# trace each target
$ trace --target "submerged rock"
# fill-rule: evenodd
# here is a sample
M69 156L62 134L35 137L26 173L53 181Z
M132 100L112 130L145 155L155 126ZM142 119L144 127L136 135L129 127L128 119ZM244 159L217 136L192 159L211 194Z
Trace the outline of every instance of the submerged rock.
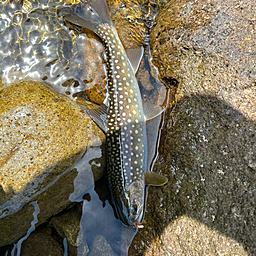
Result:
M168 175L169 183L161 190L150 187L147 212L145 219L145 229L140 231L142 235L136 237L130 249L132 255L170 254L175 255L205 254L209 255L222 254L224 249L226 255L254 255L256 247L256 233L255 206L256 179L255 172L256 146L256 95L255 84L256 80L255 65L256 61L255 48L255 2L251 1L238 2L234 1L192 1L170 1L157 17L156 26L152 29L151 38L152 52L162 77L179 82L175 97L175 105L168 114L163 137L160 146L160 154L155 170Z
M79 171L92 172L84 169L91 159L83 159L83 152L90 146L100 147L105 138L101 131L76 103L51 91L44 85L36 83L23 82L11 86L0 91L0 175L0 246L11 243L26 233L30 227L33 216L34 209L28 202L36 201L40 211L37 226L70 204L69 197L74 190L74 181ZM95 181L102 176L105 162L100 160L101 154L93 156L92 167ZM81 193L94 184L93 180L89 179L84 181Z
M109 245L104 237L100 235L99 235L95 237L93 242L92 249L89 255L90 256L104 255L109 256L115 256L115 255L110 245Z

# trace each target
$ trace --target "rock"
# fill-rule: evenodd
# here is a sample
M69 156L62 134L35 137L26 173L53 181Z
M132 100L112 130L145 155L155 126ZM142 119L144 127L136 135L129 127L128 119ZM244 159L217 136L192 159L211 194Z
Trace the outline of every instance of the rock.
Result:
M101 255L108 256L112 256L116 255L114 254L112 249L110 245L109 245L104 237L100 235L97 235L94 239L92 247L92 249L89 254L89 256L96 256Z
M157 24L152 30L151 37L152 53L154 57L154 62L159 68L161 76L170 79L176 79L180 84L176 96L176 101L181 100L185 95L198 94L211 95L224 101L251 119L256 119L255 104L256 94L255 90L256 70L255 66L256 58L254 53L255 45L255 34L254 15L255 3L252 1L248 1L238 4L236 0L230 1L213 1L207 4L203 1L198 0L191 2L185 0L181 1L170 1L157 18Z
M217 231L207 227L206 225L186 216L182 216L175 220L169 225L166 228L161 235L161 239L157 239L152 243L152 247L147 249L145 254L148 255L152 254L161 255L191 255L192 251L196 255L242 255L248 255L248 254L241 244L240 244L234 240L229 238ZM159 246L159 242L161 242L161 246Z
M22 243L21 256L31 255L44 256L63 256L64 254L62 247L62 245L57 242L51 235L46 232L38 231L37 231L33 233Z
M51 219L51 223L62 238L66 237L69 244L73 246L78 246L77 241L78 234L80 229L79 225L80 221L80 215L73 211L71 212L66 212L57 216L55 216Z
M69 251L75 251L73 252L69 252L69 255L77 255L77 248L75 247L79 246L79 251L83 250L83 255L87 255L89 253L89 249L87 244L85 243L85 239L81 239L78 234L79 234L80 228L80 219L81 217L76 210L74 210L70 212L64 212L64 213L57 216L52 217L51 222L51 223L58 233L63 239L66 238L68 243L68 247ZM81 243L83 243L82 246L81 245L80 247ZM80 248L83 247L83 249Z
M88 163L92 158L76 161L81 153L88 147L94 146L99 148L105 138L101 131L76 103L49 90L45 85L25 82L11 86L0 91L0 148L1 152L0 159L0 203L0 246L13 242L26 233L29 228L34 208L30 206L29 202L36 201L40 209L37 226L53 215L58 213L70 204L69 196L74 190L74 180L78 173L87 165L78 163L84 161L94 172L94 179L98 179L102 176L104 168L104 160L99 159L100 155L93 155L94 162L91 167ZM93 178L83 182L83 191L94 183ZM91 173L91 169L86 171Z
M226 255L254 255L256 246L256 220L252 217L255 213L255 186L256 178L254 170L256 155L256 126L255 53L255 2L219 1L170 1L157 17L156 26L152 29L151 38L152 52L154 56L154 62L159 67L162 78L179 81L175 97L175 106L169 111L160 147L160 155L154 170L167 175L169 180L164 188L150 188L149 192L147 212L144 225L145 229L140 230L142 236L137 236L130 248L129 255L150 255L154 254L165 255L183 255L205 254L209 255L222 254L224 250ZM155 241L151 245L149 241Z

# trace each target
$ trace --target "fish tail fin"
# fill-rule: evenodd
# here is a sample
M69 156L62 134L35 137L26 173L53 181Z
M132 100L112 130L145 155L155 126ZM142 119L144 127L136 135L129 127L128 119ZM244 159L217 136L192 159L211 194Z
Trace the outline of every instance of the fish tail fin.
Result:
M107 23L112 24L112 20L110 15L108 6L107 5L106 0L92 0L91 6L97 13L101 18L103 22Z
M91 5L86 5L85 8L80 9L75 12L77 13L67 15L66 14L65 19L69 22L79 26L84 27L93 31L96 32L99 25L105 23L112 25L112 22L107 4L105 0L92 0L90 4Z

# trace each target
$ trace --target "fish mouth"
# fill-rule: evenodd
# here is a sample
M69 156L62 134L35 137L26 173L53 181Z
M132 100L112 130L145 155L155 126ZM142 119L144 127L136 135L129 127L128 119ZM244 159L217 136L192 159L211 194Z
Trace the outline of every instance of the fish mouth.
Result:
M131 211L132 206L131 206L128 208L124 206L124 201L123 203L121 199L121 204L117 205L118 204L115 204L115 208L117 215L117 216L125 227L133 226L137 226L137 224L141 222L143 219L144 214L143 213L143 205L139 207L139 210L135 212L137 213L135 214L131 214L130 209ZM120 205L122 206L120 207L119 207Z

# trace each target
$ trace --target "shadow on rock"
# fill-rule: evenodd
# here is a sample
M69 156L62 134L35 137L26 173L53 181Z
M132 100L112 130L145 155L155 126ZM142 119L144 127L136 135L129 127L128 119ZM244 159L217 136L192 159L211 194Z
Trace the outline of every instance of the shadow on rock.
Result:
M176 255L195 255L215 255L223 253L227 255L256 255L256 225L255 212L256 200L255 195L256 185L256 123L246 118L238 111L214 97L197 95L191 95L178 102L170 114L164 130L160 146L160 156L154 170L168 175L169 183L162 189L150 188L148 200L148 208L145 220L146 228L135 239L133 244L130 248L130 255L147 255L151 253L164 256L166 252Z

